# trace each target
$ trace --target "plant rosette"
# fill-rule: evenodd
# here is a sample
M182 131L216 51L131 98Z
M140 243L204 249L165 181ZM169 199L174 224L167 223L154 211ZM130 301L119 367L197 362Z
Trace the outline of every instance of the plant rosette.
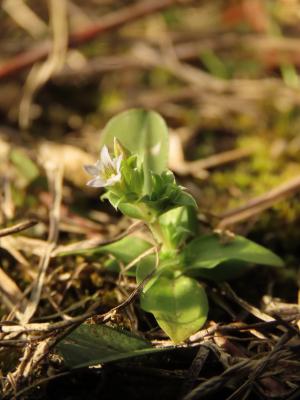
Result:
M168 151L168 131L164 121L156 112L134 109L122 113L109 121L103 132L100 156L95 165L85 166L85 170L93 177L87 184L96 188L104 188L106 193L100 198L109 200L113 207L128 217L144 221L152 235L152 240L146 240L131 236L122 239L111 244L94 249L94 253L111 254L119 262L133 266L125 270L128 275L135 275L138 284L149 277L140 297L140 304L142 309L153 314L158 324L167 335L176 343L182 342L198 331L206 323L209 307L204 285L198 278L203 278L215 281L227 280L241 274L249 266L257 264L278 267L284 266L282 260L271 251L241 236L234 236L229 242L223 243L218 234L198 235L197 205L193 197L177 184L173 173L167 169ZM156 244L157 256L148 253L153 246L153 239ZM108 148L114 149L111 155Z

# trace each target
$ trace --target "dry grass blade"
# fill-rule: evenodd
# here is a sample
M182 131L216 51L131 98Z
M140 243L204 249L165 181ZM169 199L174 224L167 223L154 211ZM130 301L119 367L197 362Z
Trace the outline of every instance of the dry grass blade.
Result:
M96 316L97 321L106 321L111 318L111 316L115 314L115 312L126 307L130 304L141 291L145 285L153 275L154 271L147 276L140 283L133 291L128 297L125 301L103 314L97 315L95 309L101 304L101 300L97 302L93 303L89 310L81 315L67 320L61 321L54 323L41 323L15 324L9 321L6 325L5 321L0 323L1 328L2 332L7 333L15 332L19 333L42 332L51 332L57 330L61 330L76 325L85 321L89 318Z
M191 2L191 0L145 0L124 8L108 15L85 30L81 30L72 34L69 39L70 46L74 47L84 43L100 35L113 30L138 19L163 10L177 3L182 4ZM47 42L43 42L27 52L21 54L10 60L0 68L0 79L10 76L25 68L30 66L46 57L51 50L51 45Z
M204 366L209 354L210 350L210 348L204 344L200 346L196 356L193 361L188 371L186 380L185 381L182 387L181 391L182 395L183 398L185 394L190 392L192 387L194 386L195 382L201 371Z
M236 400L240 399L242 394L248 387L253 385L255 380L261 375L271 362L274 363L282 356L281 352L280 352L287 341L291 339L291 334L292 333L288 332L283 335L270 353L262 360L258 364L254 369L249 375L248 379L233 393L226 400ZM246 395L250 394L251 388L247 390Z
M53 197L53 207L50 213L50 223L48 237L48 244L43 255L40 260L39 269L39 274L31 294L29 302L22 319L22 323L27 323L31 318L35 312L39 302L46 273L47 268L51 258L51 254L56 245L59 229L60 206L62 197L62 186L63 172L62 168L54 165L50 162L47 167L48 179L49 184Z
M19 304L20 309L21 313L17 310L16 311L17 318L20 318L24 309L26 305L26 301L24 299L23 293L14 281L6 274L2 268L0 268L0 296L3 302L7 308L11 311L15 309L16 303Z
M185 400L194 400L199 399L199 396L204 399L204 396L208 396L217 391L220 387L225 385L229 379L237 375L241 377L247 374L253 367L257 365L258 361L256 360L249 360L247 359L237 363L223 372L222 374L209 379L199 385L195 388L182 399Z
M66 54L68 41L67 22L67 9L65 0L50 0L49 5L50 8L51 22L53 33L53 44L47 60L42 65L34 65L27 77L24 89L24 94L20 102L19 119L20 128L27 129L30 123L31 113L31 108L34 96L38 89L46 83L55 71L57 71L63 66Z
M208 174L206 170L222 166L249 157L253 152L249 149L235 149L223 152L201 159L193 161L189 161L185 160L183 148L182 144L179 137L174 134L170 136L169 166L174 172L175 172L179 175L191 175L197 178L202 178L207 177Z
M256 307L255 307L239 297L233 290L228 283L223 283L225 284L221 284L221 287L230 298L231 298L243 308L251 314L258 318L259 319L266 322L274 321L274 318L267 314L261 311Z
M7 12L14 21L31 35L34 37L39 37L47 31L47 26L41 18L22 0L4 0L2 5L3 9Z
M32 324L16 326L13 328L20 328L13 331L16 332L24 332L28 333L33 332L49 332L59 330L59 334L40 340L35 348L31 347L26 348L21 362L15 372L9 376L11 377L8 385L6 385L6 394L10 395L12 389L16 393L19 380L28 377L40 362L48 353L51 349L55 345L80 324L89 318L96 316L97 321L107 321L118 311L130 305L135 298L141 291L153 274L153 271L144 279L128 297L124 302L113 308L108 312L98 316L95 310L99 306L99 302L96 302L91 306L89 311L77 317L56 323ZM10 329L6 330L5 328L9 328L9 325L5 326L2 323L2 331L10 332Z
M9 254L17 260L19 264L27 268L30 275L34 275L34 271L30 271L29 267L30 265L29 261L23 256L20 250L16 244L16 238L12 236L6 236L1 239L1 248L5 249Z
M122 273L127 271L137 264L138 263L144 258L154 253L157 255L158 253L158 247L156 246L154 246L149 249L148 249L141 254L133 260L122 269Z

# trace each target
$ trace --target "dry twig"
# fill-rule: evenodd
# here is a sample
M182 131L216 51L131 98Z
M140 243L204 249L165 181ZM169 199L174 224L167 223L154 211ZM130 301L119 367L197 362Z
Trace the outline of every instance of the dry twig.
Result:
M217 226L217 228L223 229L234 224L250 218L251 217L271 207L276 203L294 194L300 190L300 177L296 175L296 177L282 184L266 193L251 200L246 204L242 206L224 213L220 216L222 219Z
M98 22L83 30L81 30L70 35L69 40L69 46L74 47L78 46L101 35L121 27L124 25L144 17L163 10L175 4L188 3L188 0L146 0L129 6L105 16ZM45 58L51 50L51 44L48 42L42 42L34 48L22 53L9 61L0 67L0 79L2 79L12 75L24 69Z
M36 220L32 220L32 219L27 221L21 222L13 226L6 228L1 229L0 232L0 238L6 236L21 232L22 231L30 228L36 225L39 222Z

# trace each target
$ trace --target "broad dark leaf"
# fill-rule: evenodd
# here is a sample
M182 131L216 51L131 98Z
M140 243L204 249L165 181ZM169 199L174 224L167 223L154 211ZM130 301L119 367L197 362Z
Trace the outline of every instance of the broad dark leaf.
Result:
M128 358L155 353L166 349L155 348L148 342L127 332L104 325L99 325L83 324L75 330L57 345L57 350L63 357L65 364L72 369L85 367L108 362L122 360Z

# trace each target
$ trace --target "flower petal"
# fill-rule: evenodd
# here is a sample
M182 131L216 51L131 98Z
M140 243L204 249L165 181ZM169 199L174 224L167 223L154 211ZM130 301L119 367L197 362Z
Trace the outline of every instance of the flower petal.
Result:
M98 159L95 165L98 170L98 172L101 168L101 161Z
M120 170L122 159L123 158L122 154L113 160L115 165L116 172L119 173L120 171Z
M97 164L93 165L84 165L84 168L87 173L93 176L97 176L99 171L98 167L97 169Z
M105 186L111 186L120 181L121 179L121 173L116 174L118 175L114 175L109 178L105 183Z
M108 150L107 146L104 145L101 151L100 156L100 160L103 167L105 168L105 166L109 165L113 166L113 163Z
M97 177L87 182L87 185L93 187L105 187L106 185L106 181L105 181L99 177Z

